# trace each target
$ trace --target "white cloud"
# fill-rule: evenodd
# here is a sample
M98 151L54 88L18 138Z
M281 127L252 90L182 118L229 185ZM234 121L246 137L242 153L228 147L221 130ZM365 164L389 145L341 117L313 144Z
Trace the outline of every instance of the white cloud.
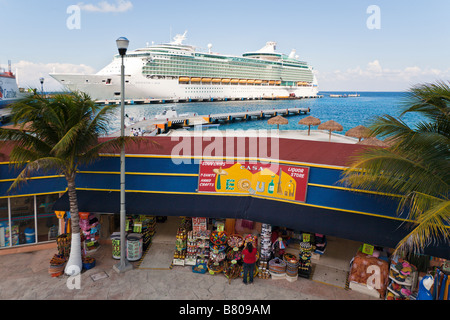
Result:
M116 0L116 4L110 4L110 3L106 1L102 1L97 4L98 5L91 4L77 3L81 10L82 10L90 12L98 12L105 13L114 12L116 13L125 12L132 9L133 5L130 1L120 0Z
M16 78L19 86L26 89L31 88L35 88L40 89L40 83L39 78L44 77L44 91L59 91L65 88L48 74L53 73L78 73L91 74L96 72L94 68L83 64L79 65L67 63L38 63L20 60L22 61L12 64L12 71L16 73Z
M339 90L378 91L400 91L409 89L413 85L426 82L434 82L438 80L450 79L450 68L447 69L425 68L417 66L409 66L404 68L392 69L383 67L379 60L374 60L367 63L365 67L358 66L344 70L324 71L316 74L321 90Z

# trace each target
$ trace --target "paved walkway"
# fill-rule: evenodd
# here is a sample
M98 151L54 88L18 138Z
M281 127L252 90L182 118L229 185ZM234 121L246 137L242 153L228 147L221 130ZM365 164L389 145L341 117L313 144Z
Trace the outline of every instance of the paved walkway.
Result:
M48 273L49 262L57 249L48 249L26 253L18 253L0 256L0 299L7 300L25 299L30 300L133 300L139 299L158 300L288 300L374 300L374 298L364 294L301 278L294 282L289 282L285 280L267 280L256 278L253 285L244 285L240 279L235 279L228 283L228 279L222 274L214 275L193 273L189 267L174 266L171 270L155 270L139 269L139 262L133 262L134 269L122 274L116 273L112 268L117 262L111 255L111 247L103 244L93 255L97 261L95 268L81 272L79 289L69 289L67 285L69 277L65 275L53 278ZM94 281L91 276L105 273L107 277Z

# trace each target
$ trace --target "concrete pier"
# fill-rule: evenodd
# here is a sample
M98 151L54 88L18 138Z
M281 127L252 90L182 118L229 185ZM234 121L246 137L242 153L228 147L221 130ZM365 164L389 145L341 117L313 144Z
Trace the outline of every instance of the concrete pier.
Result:
M261 120L279 115L286 117L294 115L305 114L310 112L310 108L291 108L275 109L268 110L260 110L246 111L231 113L214 114L193 116L162 119L150 119L139 121L125 128L125 135L130 135L132 129L141 129L141 131L145 131L145 135L154 135L167 132L172 129L187 127L192 127L196 125L207 125L224 123L236 121L240 121ZM120 130L110 135L111 136L120 136Z

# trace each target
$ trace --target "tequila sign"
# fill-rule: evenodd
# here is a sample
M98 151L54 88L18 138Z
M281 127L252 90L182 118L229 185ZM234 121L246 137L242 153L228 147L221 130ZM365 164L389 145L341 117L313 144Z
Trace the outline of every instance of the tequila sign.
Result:
M275 167L270 163L257 163L239 162L233 163L218 161L201 161L200 167L198 192L219 193L226 193L247 194L286 200L305 202L309 171L309 167L304 167L284 165L277 165L278 172L271 171Z

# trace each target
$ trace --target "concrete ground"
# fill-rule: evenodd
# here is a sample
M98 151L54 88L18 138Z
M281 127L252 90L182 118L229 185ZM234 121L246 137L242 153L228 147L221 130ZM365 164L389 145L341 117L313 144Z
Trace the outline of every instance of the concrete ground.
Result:
M37 251L0 255L0 300L16 300L20 299L35 300L174 300L191 301L214 300L218 301L241 300L381 300L365 294L328 284L300 277L295 281L265 279L255 278L253 285L244 285L241 278L234 279L229 283L228 279L222 274L213 275L193 273L191 267L175 266L171 268L158 268L152 269L139 267L146 257L140 261L132 262L133 269L124 273L118 274L112 267L119 261L112 258L111 244L102 244L92 256L96 258L96 267L82 272L78 282L65 275L57 277L51 277L48 271L50 259L58 252L55 247ZM94 277L99 275L104 277L94 281Z

